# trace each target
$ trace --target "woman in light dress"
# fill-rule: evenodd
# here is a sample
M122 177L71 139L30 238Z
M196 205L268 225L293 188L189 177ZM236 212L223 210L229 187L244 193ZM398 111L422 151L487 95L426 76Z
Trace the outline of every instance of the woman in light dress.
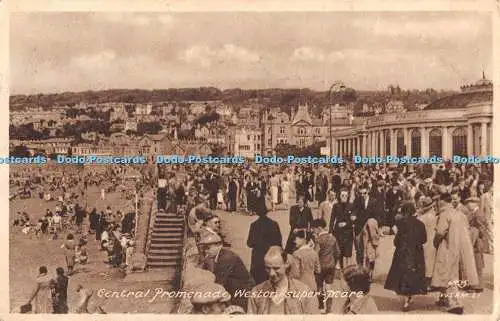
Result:
M76 287L76 291L79 295L79 300L76 310L75 308L75 313L80 314L86 314L90 313L88 309L89 302L92 297L94 293L94 291L90 289L85 288L80 284ZM99 306L98 309L99 311Z
M286 210L288 210L289 206L290 194L290 182L288 178L288 175L284 174L286 175L283 175L281 183L282 189L282 202L284 205Z
M35 289L34 289L30 298L26 304L32 304L33 308L32 309L35 314L53 314L53 303L52 290L55 286L55 281L48 274L48 269L44 266L39 267L39 275L37 276Z
M76 260L76 251L77 245L72 234L68 234L65 243L60 246L65 250L65 258L67 266L68 276L69 276L73 273L74 267Z
M275 207L278 203L278 190L279 180L278 176L274 173L273 173L269 181L270 186L271 198L271 210L274 211L275 209Z
M486 220L487 224L487 234L486 236L487 242L485 250L485 253L493 254L493 232L494 228L493 223L493 191L490 181L484 187L484 193L480 197L480 210L483 214Z

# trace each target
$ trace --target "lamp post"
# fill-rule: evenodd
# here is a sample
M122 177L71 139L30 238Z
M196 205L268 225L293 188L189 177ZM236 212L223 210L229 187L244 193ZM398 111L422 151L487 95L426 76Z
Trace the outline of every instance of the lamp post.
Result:
M333 155L333 149L332 128L332 106L333 108L332 98L333 94L337 94L342 92L344 91L346 87L342 82L338 81L337 81L330 87L329 92L329 136L330 142L329 151L330 155Z

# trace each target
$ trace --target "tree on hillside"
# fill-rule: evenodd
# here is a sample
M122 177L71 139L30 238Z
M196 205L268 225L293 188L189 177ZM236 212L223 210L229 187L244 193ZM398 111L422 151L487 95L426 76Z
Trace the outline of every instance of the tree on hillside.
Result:
M276 145L275 152L277 156L285 157L289 155L296 155L296 154L298 150L296 146L286 143L280 143Z
M19 157L30 157L31 155L31 154L28 148L24 145L17 145L9 152L10 156Z
M209 114L206 114L197 119L196 123L201 125L205 125L205 124L217 121L219 121L220 117L219 113L213 112Z
M138 123L137 127L137 131L138 135L151 134L155 134L159 133L162 129L162 127L160 123L156 121L154 122L148 122Z

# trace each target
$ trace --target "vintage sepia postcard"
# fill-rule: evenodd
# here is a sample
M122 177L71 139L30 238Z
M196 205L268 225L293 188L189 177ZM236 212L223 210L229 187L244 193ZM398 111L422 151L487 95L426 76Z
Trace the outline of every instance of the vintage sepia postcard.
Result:
M146 319L168 315L289 315L323 317L346 315L444 318L463 315L485 319L498 318L498 293L495 287L495 212L499 209L495 178L500 158L495 140L498 70L498 11L494 1L369 3L285 2L146 2L125 5L125 1L0 1L1 40L0 89L4 113L5 149L0 156L0 169L5 178L4 224L5 297L0 296L10 317L25 319L23 314L71 314L87 320L86 314L149 314Z

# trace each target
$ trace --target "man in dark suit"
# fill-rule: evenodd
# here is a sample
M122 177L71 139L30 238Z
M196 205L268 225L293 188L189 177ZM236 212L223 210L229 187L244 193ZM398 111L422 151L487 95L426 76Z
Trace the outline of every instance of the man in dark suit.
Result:
M353 235L353 226L350 217L354 214L354 210L351 204L348 203L349 195L349 191L343 188L340 192L340 202L333 205L330 222L329 232L335 236L338 242L342 258L339 263L342 269L344 266L344 259L352 257Z
M403 194L397 181L393 181L391 190L387 192L386 197L386 206L388 213L387 218L385 224L391 228L389 233L393 234L392 226L394 226L395 222L395 217L397 213L398 209L400 205L403 200Z
M237 189L237 185L233 177L230 177L228 187L228 193L229 207L229 211L232 212L236 211L236 207Z
M252 249L250 272L256 284L259 284L267 280L268 276L265 268L264 257L271 246L278 246L282 247L282 237L278 223L267 217L267 210L258 211L259 218L251 224L247 241L247 246Z
M217 198L218 186L216 178L214 174L209 174L211 175L207 178L205 187L208 192L209 196L210 209L214 211L217 207Z
M336 195L336 196L339 200L339 196L342 183L342 179L338 172L335 172L335 173L332 178L331 189L335 191Z
M53 308L55 314L68 314L68 305L67 301L68 295L68 278L65 274L63 268L59 267L56 270L57 275L54 283L53 300Z
M377 183L376 189L374 191L371 198L376 201L375 202L375 211L371 213L374 218L379 222L379 225L381 225L385 222L386 214L386 206L385 208L386 200L386 182L383 180L379 180Z
M322 203L322 202L326 200L326 198L328 187L328 181L326 175L322 172L318 177L316 181L316 193L315 197L318 202L318 205Z
M354 244L356 252L356 258L358 265L363 265L364 247L363 243L362 234L363 228L367 221L369 217L374 217L373 213L377 213L378 209L377 201L368 193L369 188L368 184L363 184L359 192L359 198L354 202L355 212L351 217L352 224L354 229ZM377 222L381 219L377 217Z
M250 291L254 285L253 280L240 257L233 252L223 247L221 238L217 234L207 233L200 239L199 245L205 256L204 268L215 274L215 283L221 284L231 295L231 304L237 305L247 311L248 298L243 295L236 295L236 291Z
M290 254L291 254L295 251L296 247L294 240L295 240L294 233L300 230L308 230L310 229L313 218L311 210L306 204L305 196L300 196L297 205L292 206L290 210L290 221L289 219L291 230L286 244L285 251Z

